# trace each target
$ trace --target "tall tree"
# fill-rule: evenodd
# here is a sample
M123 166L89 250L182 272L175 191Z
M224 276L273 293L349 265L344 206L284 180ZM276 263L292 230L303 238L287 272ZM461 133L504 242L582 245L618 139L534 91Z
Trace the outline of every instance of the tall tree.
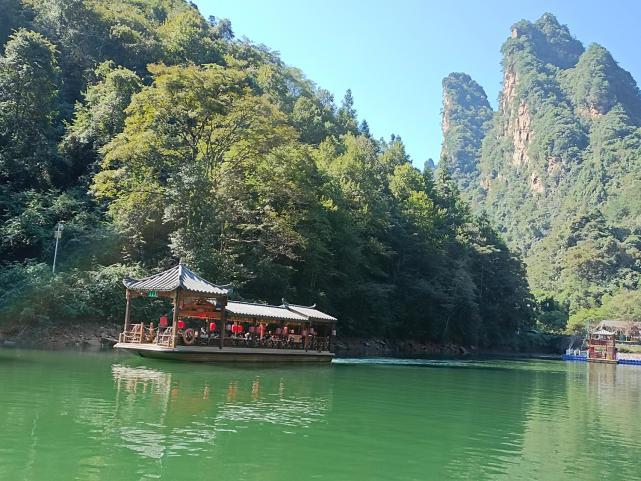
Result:
M347 89L337 113L337 118L338 124L343 133L349 133L358 134L358 126L357 113L354 106L354 100L352 94L351 89Z
M142 89L141 79L133 72L121 67L115 68L112 62L105 62L97 67L95 72L96 82L88 87L84 95L83 101L76 104L73 122L69 125L61 144L61 149L71 163L72 173L71 179L87 174L96 162L99 150L124 128L126 115L125 110L128 106L133 95Z
M21 29L11 36L5 47L5 53L0 59L0 183L12 192L33 187L44 188L53 184L58 161L55 143L56 135L55 122L58 110L59 69L57 64L55 47L39 33Z

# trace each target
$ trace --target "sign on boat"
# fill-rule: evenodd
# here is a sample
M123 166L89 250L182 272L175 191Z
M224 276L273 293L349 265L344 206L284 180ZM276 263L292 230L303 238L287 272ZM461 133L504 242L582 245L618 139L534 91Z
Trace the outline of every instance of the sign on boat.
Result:
M337 319L311 306L304 306L286 303L278 306L263 304L228 301L228 289L203 279L180 262L171 269L139 280L128 278L123 280L126 290L126 304L124 328L114 349L128 351L144 357L191 361L296 362L329 362L333 357L333 347ZM156 327L155 322L131 322L131 300L140 297L154 298L163 297L172 301L172 316L161 316Z

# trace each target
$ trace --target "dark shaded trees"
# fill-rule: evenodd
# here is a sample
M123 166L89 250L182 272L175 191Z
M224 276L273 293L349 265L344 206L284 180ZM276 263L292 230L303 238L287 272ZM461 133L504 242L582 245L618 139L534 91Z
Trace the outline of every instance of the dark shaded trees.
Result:
M230 22L211 18L207 22L190 3L171 0L103 2L49 0L14 6L0 33L22 23L35 31L21 29L8 40L0 66L0 118L1 234L0 321L43 322L91 317L108 320L119 318L119 276L154 271L182 259L204 275L221 283L231 282L241 297L279 303L283 297L300 303L315 303L340 317L342 333L384 335L473 344L509 344L517 331L532 321L524 306L530 297L520 264L485 220L473 216L446 169L418 171L412 164L399 135L375 141L366 122L359 120L350 90L337 108L331 94L316 86L266 47L234 38ZM59 276L49 275L53 225L65 221ZM31 305L23 299L38 299Z

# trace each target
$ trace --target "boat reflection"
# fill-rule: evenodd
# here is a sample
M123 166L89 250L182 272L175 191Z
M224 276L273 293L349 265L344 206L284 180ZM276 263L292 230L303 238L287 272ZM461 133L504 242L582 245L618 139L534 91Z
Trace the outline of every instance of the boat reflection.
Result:
M331 396L330 377L327 369L313 367L304 369L260 370L256 371L229 369L192 369L178 368L165 371L154 368L114 364L112 369L115 391L116 417L123 446L145 457L158 459L171 455L212 456L220 433L244 433L254 429L266 430L271 426L277 430L308 429L312 424L322 422L330 408Z

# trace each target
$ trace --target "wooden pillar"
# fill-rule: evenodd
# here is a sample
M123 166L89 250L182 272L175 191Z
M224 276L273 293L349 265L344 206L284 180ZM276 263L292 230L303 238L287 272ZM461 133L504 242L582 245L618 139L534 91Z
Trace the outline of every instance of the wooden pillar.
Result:
M124 323L123 338L123 342L126 342L126 334L129 329L130 317L131 292L127 288L126 293L126 303L125 318Z
M221 307L221 323L219 341L219 348L223 350L224 342L224 337L226 326L226 310L225 305L224 303Z
M329 352L333 352L334 336L335 324L330 324L329 327L330 327L329 338Z
M174 297L174 305L173 318L172 320L173 330L172 347L175 347L177 343L177 327L179 308L179 288L177 288Z

